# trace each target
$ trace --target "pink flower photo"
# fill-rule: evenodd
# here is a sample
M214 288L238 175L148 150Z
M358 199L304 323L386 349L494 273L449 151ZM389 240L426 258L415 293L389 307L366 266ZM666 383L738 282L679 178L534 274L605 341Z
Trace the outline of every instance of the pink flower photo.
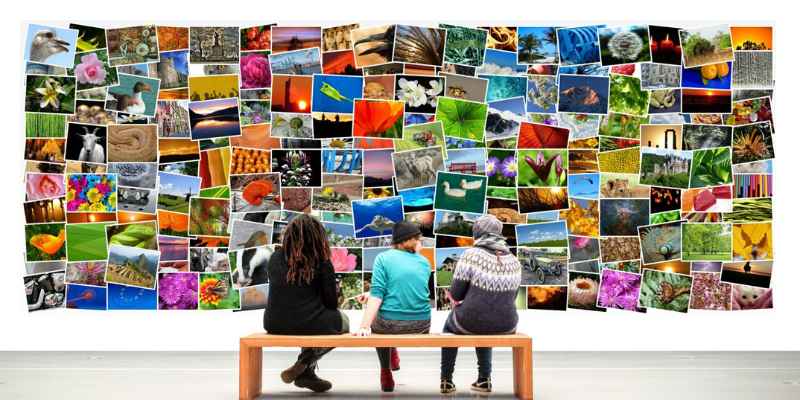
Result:
M28 201L40 200L45 199L63 196L65 195L65 188L64 175L58 174L28 173L26 177L26 193Z
M107 55L106 50L97 50L90 52L77 54L75 60L74 75L77 81L78 86L78 90L83 90L114 85L118 83L116 68L110 68L107 61Z
M355 253L360 251L360 249L336 248L331 248L331 261L334 267L335 272L353 272L360 268L359 257L360 256Z
M242 89L250 89L270 87L271 83L271 74L270 65L266 54L260 53L250 53L241 57L240 63L241 81L241 85Z

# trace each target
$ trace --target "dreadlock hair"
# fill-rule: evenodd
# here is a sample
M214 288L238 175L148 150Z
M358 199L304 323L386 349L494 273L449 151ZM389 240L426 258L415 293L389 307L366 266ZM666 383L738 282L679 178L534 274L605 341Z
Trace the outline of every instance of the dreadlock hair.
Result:
M326 232L323 225L316 219L304 214L292 219L290 223L286 226L282 234L282 245L288 265L286 279L289 284L302 283L309 284L313 278L315 269L322 262L330 259L331 255L330 248Z

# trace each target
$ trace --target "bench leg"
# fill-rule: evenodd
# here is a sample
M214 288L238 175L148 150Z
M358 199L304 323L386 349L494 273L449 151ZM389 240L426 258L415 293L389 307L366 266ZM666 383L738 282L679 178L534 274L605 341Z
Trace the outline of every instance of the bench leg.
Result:
M252 347L240 343L239 366L239 400L253 400L260 396L262 384L262 357L263 355L261 347Z
M533 380L532 357L532 347L528 344L525 347L513 347L513 363L514 385L514 392L516 397L521 400L533 400Z

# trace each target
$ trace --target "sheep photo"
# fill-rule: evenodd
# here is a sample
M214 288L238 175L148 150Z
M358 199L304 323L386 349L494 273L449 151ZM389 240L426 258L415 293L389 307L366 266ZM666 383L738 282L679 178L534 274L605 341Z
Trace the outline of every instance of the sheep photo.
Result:
M396 175L396 182L398 190L434 185L436 181L436 171L444 171L444 163L441 146L426 148L401 152L396 152L392 154L394 167Z

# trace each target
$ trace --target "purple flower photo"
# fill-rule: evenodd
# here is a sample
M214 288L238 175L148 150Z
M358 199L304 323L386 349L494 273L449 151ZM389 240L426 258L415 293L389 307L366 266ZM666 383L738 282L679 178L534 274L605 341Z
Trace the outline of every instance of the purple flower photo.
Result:
M641 275L632 273L608 269L604 269L601 276L601 280L597 304L600 307L613 308L635 311L637 310L638 299L641 282Z
M198 274L194 273L163 273L159 275L158 286L158 309L185 310L194 310L198 308Z

